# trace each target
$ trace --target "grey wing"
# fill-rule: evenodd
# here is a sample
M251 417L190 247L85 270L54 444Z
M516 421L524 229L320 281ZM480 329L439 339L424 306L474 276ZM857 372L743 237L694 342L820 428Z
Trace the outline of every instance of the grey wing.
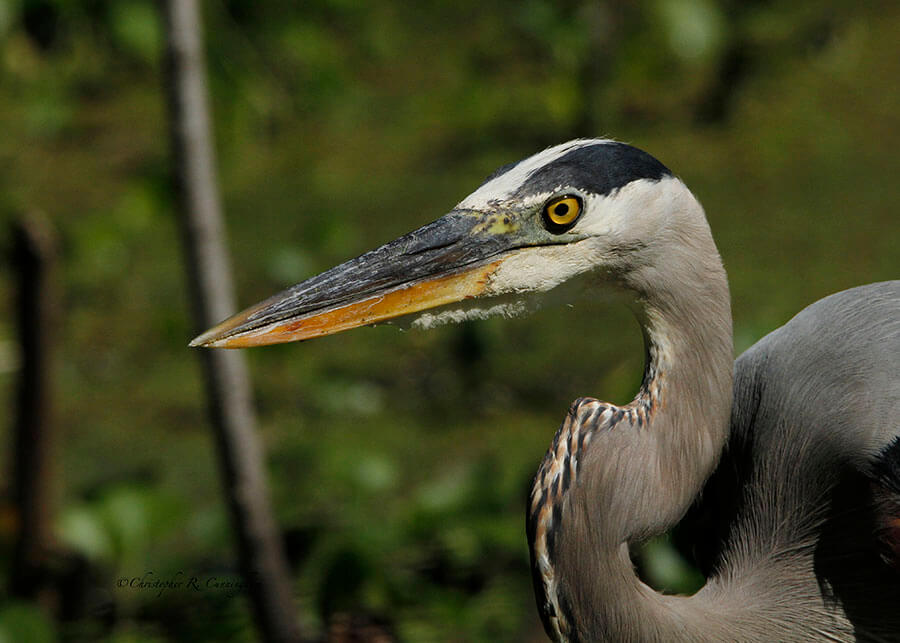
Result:
M706 576L715 572L740 517L748 512L747 504L777 493L776 506L767 508L765 517L775 530L786 524L796 524L794 510L807 511L834 487L834 479L846 466L874 477L879 457L900 433L900 280L868 285L837 293L812 304L747 350L735 363L733 405L730 436L719 465L674 536L681 549L692 556Z
M900 280L858 287L829 296L807 307L786 324L765 337L743 354L736 362L731 436L739 440L751 429L763 449L778 449L785 438L799 438L807 447L816 448L807 440L812 440L823 448L835 448L863 468L900 433Z

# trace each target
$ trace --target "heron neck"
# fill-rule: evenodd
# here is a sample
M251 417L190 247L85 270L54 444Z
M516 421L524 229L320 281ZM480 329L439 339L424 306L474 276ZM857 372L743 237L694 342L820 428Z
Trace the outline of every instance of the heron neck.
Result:
M729 293L723 272L720 282L706 287L703 296L684 301L660 302L648 301L638 315L645 340L646 362L642 386L631 405L651 409L645 426L626 425L622 430L612 432L609 447L630 460L619 462L627 471L624 488L608 490L620 502L627 502L626 492L641 493L642 503L622 517L621 530L609 529L616 542L641 540L669 529L683 516L717 463L727 437L732 398L733 344ZM596 455L609 461L609 453Z
M644 332L647 359L642 387L632 403L622 408L592 400L577 402L544 462L560 460L559 442L573 443L571 434L589 433L586 446L576 450L577 478L565 491L549 502L555 505L544 526L535 521L534 534L549 533L552 543L541 580L540 555L537 559L535 582L543 581L545 615L553 613L562 638L570 631L570 640L685 640L686 629L671 603L638 580L628 554L628 543L640 541L671 528L684 514L716 464L726 438L731 405L733 356L730 305L727 281L716 252L712 261L694 266L696 274L683 274L677 287L664 292L664 296L642 297L638 316ZM595 403L603 412L584 410ZM655 275L648 278L665 280L665 276Z

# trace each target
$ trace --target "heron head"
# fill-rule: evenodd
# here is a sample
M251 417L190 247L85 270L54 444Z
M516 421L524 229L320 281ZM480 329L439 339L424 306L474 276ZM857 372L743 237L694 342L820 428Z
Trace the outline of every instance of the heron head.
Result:
M626 144L605 140L574 140L498 169L448 214L389 243L298 284L230 318L197 337L190 345L235 348L302 340L411 315L429 321L513 311L534 294L546 292L580 274L596 273L627 281L634 272L652 263L664 239L673 239L673 221L689 202L698 207L686 188L665 166L648 154Z

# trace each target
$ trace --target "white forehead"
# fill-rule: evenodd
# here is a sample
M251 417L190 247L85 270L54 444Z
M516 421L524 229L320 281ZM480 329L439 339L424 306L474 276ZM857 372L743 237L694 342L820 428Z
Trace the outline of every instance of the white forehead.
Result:
M456 207L462 209L482 209L489 206L494 201L511 198L536 170L558 159L567 153L580 148L594 145L615 142L608 139L578 139L548 148L515 164L511 169L486 182L460 202Z

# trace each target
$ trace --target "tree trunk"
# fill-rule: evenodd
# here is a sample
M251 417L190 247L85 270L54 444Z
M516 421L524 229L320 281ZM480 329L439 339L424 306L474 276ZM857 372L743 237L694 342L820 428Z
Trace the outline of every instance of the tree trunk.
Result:
M10 584L11 593L19 597L33 599L46 584L44 560L51 543L50 531L53 500L52 438L53 424L53 339L55 327L56 305L54 276L57 253L55 230L40 213L31 212L21 217L14 227L14 261L18 279L17 321L21 358L14 437L12 471L12 495L18 518L18 529L13 557Z
M165 0L164 5L167 40L167 91L178 203L197 331L203 330L231 314L235 307L219 199L217 192L198 7L195 0ZM251 397L251 390L243 355L235 351L203 350L198 353L202 359L217 450L239 548L240 568L247 582L255 619L264 639L271 641L300 640L291 593L291 581L268 498Z

